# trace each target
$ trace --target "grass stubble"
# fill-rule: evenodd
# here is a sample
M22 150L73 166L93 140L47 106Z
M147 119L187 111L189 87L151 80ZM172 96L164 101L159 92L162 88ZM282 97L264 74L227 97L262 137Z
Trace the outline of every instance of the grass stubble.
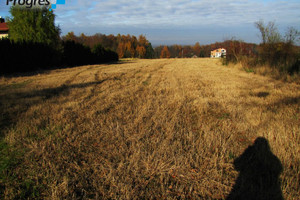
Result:
M139 60L127 61L121 64L85 66L68 69L53 70L43 74L10 78L4 77L0 79L1 159L0 198L5 199L183 199L224 199L229 193L238 175L233 166L233 161L259 136L265 137L269 142L273 152L281 161L284 169L281 175L281 188L285 199L298 199L300 187L300 86L293 83L285 83L236 69L223 66L216 59L160 59L158 60Z

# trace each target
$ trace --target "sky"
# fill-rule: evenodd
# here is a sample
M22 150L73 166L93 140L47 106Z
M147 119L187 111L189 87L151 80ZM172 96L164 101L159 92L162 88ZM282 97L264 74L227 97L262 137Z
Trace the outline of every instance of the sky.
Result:
M92 35L96 33L109 34L131 34L137 36L141 34L145 35L150 42L154 45L167 44L165 45L178 44L194 44L198 42L201 44L208 44L234 38L243 40L247 42L260 43L259 31L254 27L254 22L261 20L266 22L273 21L277 24L279 31L283 34L287 28L293 26L300 31L300 0L158 0L66 0L66 5L58 5L54 12L56 15L56 24L60 26L63 36L73 30L78 36L81 32L87 35ZM0 0L0 16L4 17L9 16L9 6L6 5L6 0Z

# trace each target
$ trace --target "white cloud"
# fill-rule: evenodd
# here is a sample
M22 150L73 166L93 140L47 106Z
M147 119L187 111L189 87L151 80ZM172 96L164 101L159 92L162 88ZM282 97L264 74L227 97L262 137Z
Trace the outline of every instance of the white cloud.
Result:
M194 37L193 41L196 40L195 36L195 32L199 31L199 37L201 37L201 32L205 32L205 39L210 34L222 40L223 37L240 36L246 40L250 38L256 37L254 22L262 19L266 21L271 21L275 20L277 24L283 27L293 26L300 30L300 0L204 0L112 0L66 0L66 5L57 5L55 12L57 16L56 21L60 26L64 34L72 30L89 34L93 34L97 32L106 33L113 33L120 32L134 34L142 33L147 35L158 40L169 39L171 34L180 38ZM0 1L0 16L3 9L8 10L7 6L1 5L4 1ZM219 32L218 37L216 33Z
M276 0L267 2L260 1L240 0L229 0L225 1L215 0L201 0L197 1L189 0L167 0L163 1L145 0L100 0L96 1L78 0L76 4L74 2L59 6L56 12L59 22L68 21L79 24L106 25L130 25L135 26L140 25L144 25L156 27L163 26L183 26L206 25L235 25L247 23L252 23L260 19L271 20L275 20L279 23L299 24L299 20L300 1L280 1ZM68 16L67 20L64 16Z

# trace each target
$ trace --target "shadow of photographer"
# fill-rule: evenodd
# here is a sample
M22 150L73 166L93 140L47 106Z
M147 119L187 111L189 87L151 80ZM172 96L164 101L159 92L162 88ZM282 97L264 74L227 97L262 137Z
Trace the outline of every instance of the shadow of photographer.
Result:
M239 171L239 175L233 188L231 192L226 199L229 200L283 200L282 192L280 187L280 183L279 176L283 169L282 165L279 159L272 153L269 145L268 140L262 137L258 137L255 141L253 145L249 146L240 157L236 158L234 162L234 166L237 171Z

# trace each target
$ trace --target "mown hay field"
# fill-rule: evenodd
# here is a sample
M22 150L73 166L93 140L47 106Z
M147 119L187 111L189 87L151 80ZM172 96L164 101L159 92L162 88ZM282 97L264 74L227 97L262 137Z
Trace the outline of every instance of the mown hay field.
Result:
M286 83L221 65L218 59L158 59L156 60L130 60L115 64L86 66L54 70L35 75L4 77L0 79L1 172L0 185L0 198L5 199L169 199L225 199L231 191L239 173L234 167L233 163L258 136L266 138L274 155L281 161L283 170L280 176L282 196L286 199L299 199L300 183L300 86L293 83Z

